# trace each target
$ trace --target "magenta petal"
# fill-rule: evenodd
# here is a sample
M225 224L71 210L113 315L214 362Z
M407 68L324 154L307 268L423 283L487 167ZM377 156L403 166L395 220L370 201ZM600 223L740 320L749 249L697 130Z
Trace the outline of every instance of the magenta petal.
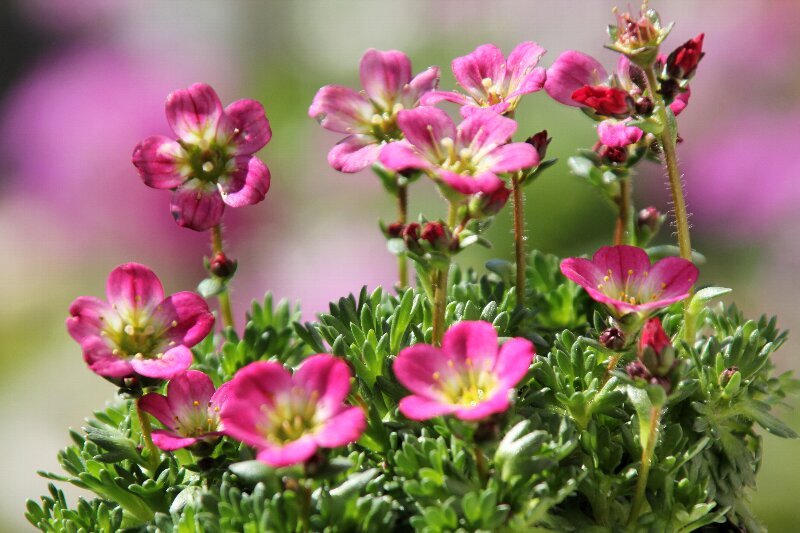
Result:
M439 149L439 144L443 138L456 139L456 127L452 120L445 112L437 108L424 106L409 110L403 110L398 113L397 124L405 135L407 140L417 148L422 153L433 158Z
M489 109L472 112L458 127L458 146L469 146L473 152L485 154L506 143L512 136L517 129L517 123L512 119L501 116Z
M200 439L192 437L182 437L169 431L161 430L154 430L152 433L152 441L158 448L164 451L172 451L184 448L194 444Z
M677 116L687 107L691 94L691 90L687 85L686 91L678 94L673 101L669 106L675 116Z
M215 391L213 383L210 377L202 372L194 370L189 370L176 376L168 383L167 390L167 400L174 414L180 414L182 411L198 409L194 404L195 401L199 402L199 406L203 409L207 408L209 402Z
M361 58L360 67L360 79L367 95L371 100L378 104L385 110L389 110L397 99L405 85L411 81L411 64L409 59L404 53L395 50L381 51L374 49L368 49Z
M624 122L619 122L607 120L600 123L597 128L598 136L602 144L611 147L624 147L639 141L643 135L643 131L637 127L633 126L629 126Z
M382 146L374 137L366 135L350 135L342 140L331 149L328 154L328 163L336 170L346 173L353 173L358 172L372 165L377 159L382 150Z
M455 412L456 417L463 420L478 420L493 414L505 412L508 408L510 404L509 396L510 390L506 388L501 388L494 395L487 400L479 403L473 407L461 408Z
M505 59L500 49L492 44L485 44L477 47L471 54L454 59L452 63L452 69L458 83L476 100L482 99L486 92L482 81L487 78L495 82L500 81L504 73Z
M487 158L492 161L491 166L491 171L495 173L514 172L519 170L533 167L539 164L539 157L538 153L534 147L528 143L520 142L503 145L492 152Z
M445 332L442 342L442 351L457 362L463 363L469 358L475 366L481 366L485 360L494 362L498 352L498 337L496 331L492 325L485 321L462 321L452 326Z
M381 151L379 159L382 165L389 169L397 171L401 171L409 169L427 169L432 167L431 163L424 159L414 148L411 144L406 141L398 141L386 145Z
M231 174L219 181L220 189L222 193L222 201L232 207L241 207L258 203L264 199L270 187L271 175L267 166L258 158L248 155L235 156L234 163L235 167Z
M220 386L214 393L209 401L209 407L222 409L227 402L230 395L230 387L231 381L221 384Z
M429 93L435 90L438 85L440 76L440 69L437 67L429 67L429 68L415 76L404 90L402 100L407 109L413 107L419 103L421 104L421 98L425 96Z
M271 128L262 104L254 100L243 99L233 102L225 108L226 126L233 135L231 140L236 147L236 153L247 155L253 154L265 146L270 140L272 136Z
M154 320L168 330L163 334L164 338L189 347L193 346L205 338L212 329L214 322L214 317L204 299L194 292L178 292L167 298L158 305L153 315Z
M316 394L319 402L325 404L331 409L338 407L346 398L350 390L350 382L351 374L348 365L342 360L330 355L318 354L305 359L293 376L293 383L303 388L309 396Z
M529 341L525 339L517 337L506 341L500 348L495 365L494 369L499 381L499 387L504 388L510 388L515 387L528 371L535 355L535 349L533 344Z
M434 375L443 372L448 372L450 367L447 366L448 357L443 351L431 345L425 344L417 344L401 350L394 362L392 369L398 381L411 392L427 398L435 398L438 394L438 383Z
M542 68L536 68L529 74L522 79L517 88L508 95L507 98L511 98L538 91L542 89L546 81L546 71Z
M458 409L457 405L442 403L437 400L431 399L424 397L413 395L402 398L399 403L399 411L406 417L412 420L420 421L452 413Z
M699 272L696 266L691 261L676 257L666 257L655 263L650 271L647 281L651 294L660 294L659 303L667 300L678 301L687 297L690 290L697 280ZM663 302L660 306L667 305Z
M608 75L606 71L598 61L588 55L575 51L566 51L560 55L546 72L545 91L555 100L566 105L579 107L580 105L572 99L572 93L586 85L597 85L606 79Z
M192 352L186 346L178 345L165 352L161 357L149 359L135 357L130 360L130 364L134 371L142 376L160 379L171 379L182 372L186 371L191 364L193 359Z
M641 248L635 246L621 245L615 246L602 246L593 256L592 261L604 275L609 271L611 271L610 277L615 280L625 280L630 276L634 280L650 269L650 259L646 252Z
M545 79L544 69L538 69L539 72L533 77L531 82L527 82L541 58L547 52L544 48L533 42L524 42L517 45L508 56L506 78L509 82L509 88L517 87L518 94L523 94L541 89ZM521 91L523 83L520 82L526 82L531 86L531 90ZM533 80L539 80L538 88L533 88Z
M80 343L87 337L92 336L99 336L104 326L105 317L111 314L112 310L108 304L96 298L83 296L74 300L69 309L70 316L66 322L67 328L70 335L73 339Z
M593 287L600 283L605 273L591 261L583 258L568 258L563 260L560 265L561 272L569 279L581 286L585 288Z
M423 106L432 106L438 104L439 102L446 101L452 102L462 106L473 102L465 96L457 92L439 91L432 91L422 96L419 103Z
M307 436L295 441L287 444L282 447L277 447L273 445L259 450L256 457L260 461L277 468L304 462L313 456L319 446L317 444L312 436Z
M152 136L143 140L135 147L132 157L132 162L139 172L145 185L158 189L173 189L183 183L186 179L179 171L179 159L184 151L176 141L163 136Z
M197 83L186 89L175 91L168 96L166 104L167 119L171 128L179 138L186 140L195 140L203 135L206 130L216 130L223 113L222 105L216 92L207 84Z
M139 408L154 417L165 426L169 428L173 428L175 421L175 414L166 396L156 393L150 393L141 397L138 402Z
M322 447L329 448L333 448L349 444L358 440L366 427L366 418L363 410L359 407L348 407L326 421L324 427L314 435L315 441Z
M117 312L121 314L136 309L148 309L152 311L164 298L164 292L161 282L152 270L145 266L137 263L126 263L115 268L109 275L106 286L107 300L113 306L117 306Z
M191 179L173 193L170 206L172 215L178 225L198 231L205 231L216 225L221 221L225 205L217 188L213 184L203 183L196 179Z
M491 172L486 172L476 176L467 176L444 170L439 170L438 175L443 182L453 189L463 194L468 195L479 193L491 194L495 192L500 188L504 186L503 181Z
M329 130L344 133L368 133L372 130L370 121L375 111L373 105L361 94L347 87L331 85L322 87L317 93L309 109L309 116L317 120L321 126Z
M101 337L89 337L81 343L84 359L91 370L101 376L115 378L127 377L135 373L129 361L125 359L121 359L112 353L112 350Z

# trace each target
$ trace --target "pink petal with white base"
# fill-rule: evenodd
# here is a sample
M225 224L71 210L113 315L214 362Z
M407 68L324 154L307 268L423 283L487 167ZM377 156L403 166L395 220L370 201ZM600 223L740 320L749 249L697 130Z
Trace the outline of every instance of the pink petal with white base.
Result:
M164 298L163 286L158 278L152 270L145 266L137 263L126 263L115 268L109 275L106 286L107 300L112 307L116 306L118 312L146 309L152 311Z
M168 329L164 334L164 338L186 346L191 347L203 340L212 329L214 322L214 317L204 299L194 292L180 292L172 295L159 304L153 314L153 320Z
M420 104L424 106L433 106L443 101L451 102L463 106L473 103L473 101L469 99L464 95L456 92L442 91L431 91L423 96L420 101Z
M248 155L235 156L234 163L234 170L227 176L219 179L219 186L222 193L222 200L231 207L241 207L258 203L263 201L269 189L271 181L271 175L267 166L258 158Z
M487 172L474 176L461 175L450 171L443 170L439 170L438 175L443 182L456 191L466 195L469 195L478 193L491 194L495 192L500 188L504 186L503 181L491 172Z
M343 403L350 391L350 382L351 374L348 365L342 360L329 355L316 355L306 359L293 376L293 384L301 387L310 395L315 395L319 402L333 409Z
M194 403L196 401L205 409L215 390L213 383L210 377L202 372L194 370L189 370L177 376L168 383L167 390L167 400L174 414L180 414L181 411L195 408Z
M328 154L328 163L336 170L346 173L353 173L358 172L372 165L378 159L383 147L375 138L365 135L352 135L345 138L333 147Z
M560 55L546 72L545 91L555 100L566 105L577 107L581 106L572 99L572 94L577 90L587 85L596 85L601 83L609 76L603 66L596 59L577 51L566 51Z
M167 351L160 357L150 359L134 357L130 360L130 364L134 371L142 376L160 379L171 379L177 375L187 370L191 364L193 359L192 353L187 347L179 345Z
M601 143L610 147L624 147L638 142L643 135L643 131L637 127L633 126L628 126L626 123L607 120L600 123L597 128L597 132Z
M388 144L382 148L379 159L382 165L390 169L397 171L401 171L409 169L420 169L422 170L431 168L432 164L421 156L412 145L405 141L399 141Z
M440 76L440 69L437 67L430 67L415 76L404 90L402 97L402 102L407 109L421 103L421 98L431 92L435 90L438 85Z
M645 251L640 247L624 245L619 245L615 246L602 246L593 256L592 261L603 272L611 271L610 276L616 279L625 279L631 275L638 275L643 272L649 270L651 265L649 257Z
M393 363L393 372L400 383L409 390L416 395L438 401L437 380L433 377L435 373L450 372L450 368L447 363L450 358L440 349L428 344L416 344L402 350Z
M483 83L484 79L489 78L495 83L501 80L505 73L505 58L499 48L492 44L485 44L477 47L471 54L454 59L452 63L452 69L457 81L471 96L477 100L483 99L486 93Z
M439 148L439 144L443 138L456 139L456 128L451 118L443 111L437 108L424 106L410 110L403 110L398 113L397 123L409 142L413 145L426 157L435 158Z
M177 142L162 136L153 136L145 139L135 147L132 157L132 162L136 167L145 185L158 189L169 189L177 187L185 181L186 177L179 172L179 160L183 155L183 150Z
M689 261L676 257L665 257L654 264L649 273L647 283L653 293L661 291L660 300L675 299L681 300L687 296L692 286L696 283L699 273L697 267Z
M529 93L540 90L543 86L545 79L545 69L535 67L546 52L544 48L533 42L523 42L516 46L508 56L506 77L508 88L514 90L508 97Z
M70 316L66 322L67 328L70 335L73 339L80 343L86 338L90 336L99 336L104 325L105 317L111 313L112 309L107 303L93 297L78 297L71 305L69 310Z
M173 193L170 207L172 215L178 225L197 231L205 231L220 223L224 210L225 205L215 185L201 182L195 178L187 182Z
M498 351L498 338L496 330L490 323L483 321L462 321L449 328L444 335L442 342L442 352L452 357L459 364L464 364L468 358L475 366L482 365L485 360L495 361Z
M309 116L317 120L321 126L329 130L344 133L368 133L372 130L370 120L374 113L373 105L361 94L354 90L343 86L331 85L321 88L317 93L309 109Z
M411 81L411 64L409 59L404 53L395 50L381 51L374 49L368 49L362 57L360 64L360 79L366 93L371 100L379 105L385 110L389 110L396 101L405 85Z
M129 361L121 359L112 353L112 348L100 337L89 337L81 343L84 359L92 371L104 377L119 378L131 376L134 372L133 368Z
M197 83L186 89L175 91L168 96L166 104L167 119L171 128L179 138L191 142L203 137L208 132L215 133L223 112L222 104L216 92L207 84Z
M546 81L546 72L544 68L536 68L520 82L516 90L507 95L507 98L512 98L538 91L544 88L544 85Z
M247 155L253 154L265 146L271 139L272 133L269 121L266 116L262 104L254 100L245 99L233 102L225 108L226 121L226 129L229 128L232 135L232 141L236 148L236 153Z
M458 127L458 146L469 146L474 153L484 155L507 142L517 130L517 121L499 115L489 110L482 109L470 114Z
M458 409L456 412L457 417L463 420L479 420L493 414L505 412L509 407L511 402L509 398L510 388L504 388L499 390L487 400L481 402L474 406Z

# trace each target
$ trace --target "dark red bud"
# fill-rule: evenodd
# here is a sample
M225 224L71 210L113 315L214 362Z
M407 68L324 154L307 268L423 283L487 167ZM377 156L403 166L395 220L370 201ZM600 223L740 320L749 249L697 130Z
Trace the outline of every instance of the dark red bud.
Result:
M641 361L637 359L631 363L626 366L626 371L631 378L636 379L642 379L649 382L652 378L652 376L648 370Z
M419 236L420 225L417 223L410 223L405 226L402 232L402 237L408 250L418 254L423 252L423 251L418 242L420 235Z
M640 97L635 103L635 108L636 114L646 116L652 114L654 108L654 104L651 98L647 97Z
M628 158L628 150L624 147L612 147L601 144L597 150L597 154L608 164L620 164L625 162Z
M735 373L739 371L739 368L735 366L731 366L722 372L719 377L719 382L721 386L725 386L730 380Z
M598 338L600 344L609 349L615 351L621 351L625 345L625 339L622 331L614 326L603 331Z
M210 271L215 277L226 279L233 275L236 269L236 261L228 259L225 254L219 251L211 260L209 266Z
M573 92L571 96L574 101L586 107L593 109L597 114L622 118L629 115L632 108L632 102L630 97L627 92L619 88L602 86L589 86L587 85Z
M510 197L511 191L505 187L501 187L490 194L480 193L475 194L470 201L469 206L470 217L478 219L483 218L497 214L505 205Z
M452 239L450 238L448 229L442 223L437 221L438 222L428 222L423 228L421 232L421 238L429 243L436 251L445 251L450 249Z
M386 227L385 231L387 238L398 238L402 237L404 226L401 222L395 222Z
M702 50L704 37L703 33L686 42L671 53L667 59L667 74L672 78L683 80L688 79L692 77L700 61L705 54Z
M659 227L661 223L661 213L655 207L651 206L643 209L638 213L637 220L637 226L640 228L648 227L654 233Z
M543 130L528 138L525 142L531 145L536 149L539 156L540 161L545 159L547 149L549 145L553 138L548 138L548 134L547 130Z

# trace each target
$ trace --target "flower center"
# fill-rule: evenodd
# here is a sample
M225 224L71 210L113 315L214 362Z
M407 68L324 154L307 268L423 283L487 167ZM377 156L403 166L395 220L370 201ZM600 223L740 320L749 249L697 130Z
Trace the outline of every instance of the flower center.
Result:
M175 416L175 429L178 434L187 437L197 437L212 432L217 431L219 423L219 407L212 408L209 402L202 406L200 400L194 400L189 408Z
M274 405L261 407L266 417L260 429L267 439L278 445L282 446L299 439L305 435L312 434L318 429L319 425L317 418L317 401L319 396L317 392L313 390L309 395L306 390L296 387L282 397L276 397Z
M373 103L375 111L370 120L373 134L378 140L389 142L402 138L402 133L396 123L397 115L405 107L400 103L396 103L390 109L386 110Z
M473 175L477 172L477 167L475 154L471 148L465 147L457 149L454 140L448 137L443 137L439 143L439 156L442 161L441 166L446 169L459 174Z
M216 183L222 174L230 171L233 159L228 153L227 149L219 145L215 142L208 143L204 143L204 146L186 144L179 140L186 154L185 165L186 170L190 177L195 178L203 182L212 183Z
M134 357L144 359L156 359L162 357L165 349L174 343L167 343L164 338L164 334L169 328L178 325L175 321L166 327L161 327L152 321L148 315L140 312L127 313L111 323L107 321L105 327L100 333L113 345L112 353L119 358L129 359Z
M453 369L444 376L439 372L434 372L433 379L439 384L439 391L444 401L451 404L473 407L489 398L497 388L497 380L490 368L491 360L484 360L484 368L475 368L472 359L467 358L464 365L460 368L456 368L452 360L448 361L448 368Z
M626 274L622 279L615 275L611 269L609 269L603 278L603 282L597 285L597 289L601 291L606 295L617 300L634 305L638 305L657 300L663 294L666 284L662 283L659 290L652 292L650 285L645 281L649 275L649 271L644 271L639 275L635 276L633 270L629 269Z

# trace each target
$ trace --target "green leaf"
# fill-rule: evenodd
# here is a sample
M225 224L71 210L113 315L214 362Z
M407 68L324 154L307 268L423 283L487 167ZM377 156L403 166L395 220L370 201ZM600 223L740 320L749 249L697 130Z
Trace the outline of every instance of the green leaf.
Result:
M711 300L732 292L733 289L721 287L706 287L696 292L694 296L693 296L689 305L689 312L693 315L697 315L706 305Z
M212 278L207 278L203 280L198 284L197 291L205 298L209 298L219 294L225 290L225 283L218 278Z

